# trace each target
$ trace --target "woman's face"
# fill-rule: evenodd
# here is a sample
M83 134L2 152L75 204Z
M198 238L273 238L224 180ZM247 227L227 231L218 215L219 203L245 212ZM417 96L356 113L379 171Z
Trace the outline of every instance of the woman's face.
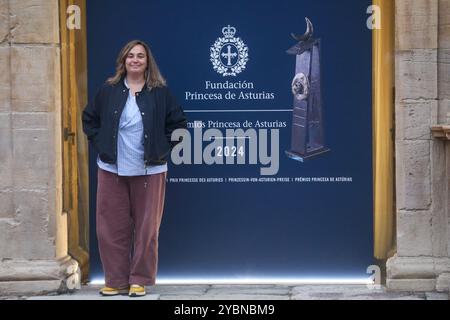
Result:
M147 67L147 57L145 49L142 45L138 44L131 49L126 58L125 63L127 74L144 75L144 73Z

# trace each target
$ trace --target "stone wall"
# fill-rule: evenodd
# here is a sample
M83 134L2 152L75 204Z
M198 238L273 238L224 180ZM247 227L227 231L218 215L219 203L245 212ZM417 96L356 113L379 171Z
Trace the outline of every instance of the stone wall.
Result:
M448 48L450 44L450 0L396 0L396 65L395 72L396 84L395 111L396 133L396 187L397 229L397 254L387 262L387 287L394 290L448 290L449 286L448 277L450 269L449 248L449 214L448 210L449 192L448 186L449 178L449 150L447 142L433 139L430 128L434 125L447 123L448 105L450 93L448 58Z
M36 294L65 290L70 276L78 272L77 265L67 254L67 218L62 212L61 89L61 72L59 26L59 0L0 0L0 295ZM430 131L432 125L450 123L450 0L396 0L396 98L395 112L396 130L396 196L397 218L397 254L387 262L387 287L393 290L448 290L450 279L449 185L450 151L448 139L434 139Z
M61 117L59 11L58 0L0 0L0 211L0 296L7 294L42 293L63 289L68 267L73 266L73 262L67 255L67 232L64 232L66 218L61 212Z

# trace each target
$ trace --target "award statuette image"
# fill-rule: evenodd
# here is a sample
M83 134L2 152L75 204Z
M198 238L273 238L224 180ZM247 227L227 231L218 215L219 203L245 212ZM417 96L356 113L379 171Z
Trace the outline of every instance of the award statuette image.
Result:
M303 36L291 35L298 43L287 51L287 53L296 56L296 60L295 75L292 82L292 93L294 97L293 108L291 149L285 153L290 158L303 162L305 160L326 152L331 150L325 147L322 115L320 55L320 39L313 39L313 25L309 19L305 18L307 25L307 30Z

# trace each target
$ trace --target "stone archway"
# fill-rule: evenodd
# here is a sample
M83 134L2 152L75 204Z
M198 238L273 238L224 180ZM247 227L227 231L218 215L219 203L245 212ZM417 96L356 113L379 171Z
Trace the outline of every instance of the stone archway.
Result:
M86 226L86 211L81 215L69 205L83 193L76 195L67 190L88 190L73 177L86 174L76 165L67 166L63 160L63 154L75 162L80 161L78 152L63 153L63 149L83 144L83 140L72 138L71 132L79 131L76 116L63 120L66 108L79 108L87 98L81 82L86 70L79 55L85 48L75 45L85 30L69 32L64 39L62 29L68 16L66 9L69 4L84 5L84 1L32 0L1 0L0 5L0 266L0 295L40 294L76 288L80 282L79 260L85 277L87 273L86 239L79 226ZM448 290L450 281L449 184L450 152L448 137L450 90L448 59L450 50L450 7L447 0L395 0L396 29L395 116L396 128L396 176L397 254L387 262L387 287L393 290ZM64 143L64 127L68 138ZM71 189L62 186L68 183Z

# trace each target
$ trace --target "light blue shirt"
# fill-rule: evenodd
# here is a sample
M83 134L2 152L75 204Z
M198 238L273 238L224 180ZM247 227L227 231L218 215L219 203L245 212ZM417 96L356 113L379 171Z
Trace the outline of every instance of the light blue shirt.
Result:
M129 95L125 106L122 112L119 124L117 146L118 150L117 155L117 164L112 164L104 163L98 156L97 161L98 166L102 169L116 174L120 176L134 176L158 174L167 171L167 164L154 166L145 166L144 161L144 134L142 117L138 106L136 102L136 96L132 95L131 90L129 90ZM124 83L127 88L129 87L125 78Z

